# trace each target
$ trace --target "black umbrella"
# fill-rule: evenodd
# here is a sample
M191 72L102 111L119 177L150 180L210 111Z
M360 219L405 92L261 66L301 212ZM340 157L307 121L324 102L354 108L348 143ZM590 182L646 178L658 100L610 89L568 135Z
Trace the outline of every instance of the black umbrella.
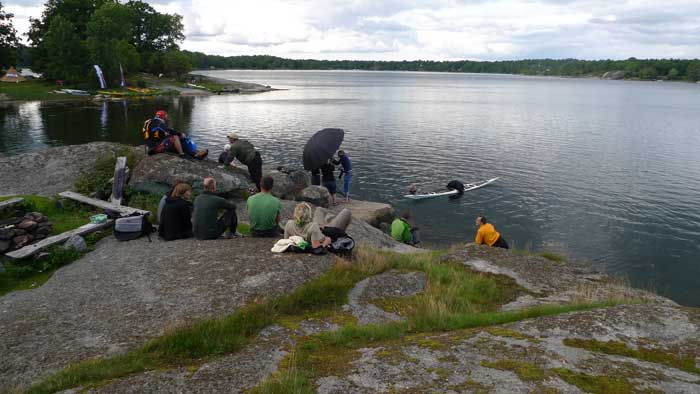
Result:
M327 128L319 131L314 134L305 145L303 155L303 165L306 170L314 170L326 163L328 159L332 158L342 143L344 136L344 131L341 129Z

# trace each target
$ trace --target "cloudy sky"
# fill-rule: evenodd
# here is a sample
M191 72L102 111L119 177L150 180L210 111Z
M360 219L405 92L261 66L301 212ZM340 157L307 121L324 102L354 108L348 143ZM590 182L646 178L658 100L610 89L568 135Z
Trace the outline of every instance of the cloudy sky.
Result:
M185 49L220 55L264 54L293 58L390 60L417 59L449 60L460 59L491 60L533 58L575 58L588 59L637 57L642 58L700 58L700 0L411 0L245 0L157 0L150 2L158 11L183 14L187 38L181 47ZM15 14L15 26L22 33L28 29L28 18L41 16L44 0L11 0L3 2L7 11Z

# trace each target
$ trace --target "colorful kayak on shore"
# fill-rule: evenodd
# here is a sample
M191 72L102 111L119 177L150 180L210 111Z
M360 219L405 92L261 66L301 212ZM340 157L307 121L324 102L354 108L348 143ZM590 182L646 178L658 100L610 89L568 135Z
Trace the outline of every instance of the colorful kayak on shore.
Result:
M460 192L457 190L449 190L447 191L410 194L403 196L406 198L416 200L426 199L430 198L455 195ZM475 190L485 186L499 179L498 177L483 181L471 183L464 184L464 192Z

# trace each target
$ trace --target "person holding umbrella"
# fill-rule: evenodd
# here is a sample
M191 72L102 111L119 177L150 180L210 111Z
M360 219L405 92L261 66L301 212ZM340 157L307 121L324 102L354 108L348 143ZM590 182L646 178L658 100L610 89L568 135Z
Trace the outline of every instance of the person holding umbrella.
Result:
M222 154L220 160L226 165L230 165L234 159L238 159L243 164L247 166L251 180L255 183L258 193L260 190L260 184L262 176L262 160L259 152L256 151L254 145L245 139L240 139L238 135L234 133L230 133L227 137L230 143L225 156Z
M325 172L322 176L322 182L329 190L334 189L331 194L333 203L335 203L335 190L336 188L334 174L334 167L330 161L342 143L344 137L344 133L343 129L327 128L317 132L309 139L304 148L303 157L303 164L305 169L312 172L312 183L314 183L314 176L320 170Z
M323 187L324 187L329 191L330 195L331 204L335 206L337 204L335 196L337 192L337 186L335 178L335 167L331 159L328 159L326 163L320 167L322 183Z

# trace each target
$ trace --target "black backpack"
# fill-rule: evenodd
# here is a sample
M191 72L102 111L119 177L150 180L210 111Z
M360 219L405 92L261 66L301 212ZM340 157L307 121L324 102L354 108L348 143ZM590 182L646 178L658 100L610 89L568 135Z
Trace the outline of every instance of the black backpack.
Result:
M323 231L322 229L323 234L331 238L331 244L328 249L332 253L346 256L350 255L355 246L355 240L344 231L338 228L332 227L324 227Z
M113 232L116 239L120 241L127 241L139 238L144 235L148 237L149 242L151 242L150 234L154 232L154 228L148 219L148 215L143 215L135 213L129 216L118 218L114 221Z

